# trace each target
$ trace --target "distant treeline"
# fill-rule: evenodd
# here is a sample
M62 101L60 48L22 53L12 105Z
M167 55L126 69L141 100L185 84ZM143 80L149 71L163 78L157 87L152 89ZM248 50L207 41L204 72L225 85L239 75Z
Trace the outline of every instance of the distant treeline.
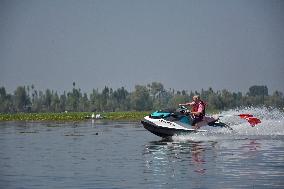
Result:
M94 89L90 94L82 93L81 89L77 87L73 81L73 89L70 91L64 91L62 95L57 93L59 92L48 89L44 91L36 90L34 86L20 86L11 94L7 94L5 87L0 87L0 112L3 113L30 112L63 112L67 111L78 112L100 112L105 111L109 112L120 111L148 111L169 108L176 108L178 104L190 101L194 95L198 94L208 104L207 109L214 111L218 111L240 107L257 106L262 106L273 107L283 109L284 107L284 98L282 92L276 91L269 95L267 86L251 86L246 94L242 94L241 92L231 92L225 89L215 91L211 88L199 91L177 91L173 89L165 89L162 83L156 82L146 85L136 85L134 91L130 92L123 87L114 90L106 86L105 88L100 91L98 89Z

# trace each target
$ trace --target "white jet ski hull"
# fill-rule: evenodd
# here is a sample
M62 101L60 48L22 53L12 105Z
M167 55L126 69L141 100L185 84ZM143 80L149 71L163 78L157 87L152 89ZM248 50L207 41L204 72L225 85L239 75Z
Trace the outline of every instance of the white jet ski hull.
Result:
M146 116L141 122L143 125L145 129L156 135L164 138L171 137L177 135L183 135L192 133L203 132L207 132L207 130L201 129L193 129L190 125L179 122L180 121L174 122L168 121L162 118L158 119L154 119L149 117L150 116Z

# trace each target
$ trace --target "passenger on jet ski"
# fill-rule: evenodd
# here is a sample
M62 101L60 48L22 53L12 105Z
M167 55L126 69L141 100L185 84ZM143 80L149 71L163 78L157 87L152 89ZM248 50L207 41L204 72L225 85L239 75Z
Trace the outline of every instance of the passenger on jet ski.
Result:
M193 101L191 102L186 103L182 104L179 104L179 106L189 106L191 107L191 111L190 114L192 117L192 126L196 128L194 129L198 129L196 124L204 120L203 119L205 115L205 106L206 106L205 102L201 100L199 95L195 95L194 97L193 95Z

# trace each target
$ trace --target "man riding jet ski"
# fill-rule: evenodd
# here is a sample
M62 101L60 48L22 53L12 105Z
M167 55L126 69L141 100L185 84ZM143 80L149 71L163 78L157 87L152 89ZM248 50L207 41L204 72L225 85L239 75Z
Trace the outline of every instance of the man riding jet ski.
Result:
M192 133L201 132L205 132L212 129L213 127L224 127L230 130L233 129L224 123L220 122L218 117L209 117L205 116L205 102L201 101L199 96L193 96L193 102L184 104L180 104L180 108L175 111L158 111L154 112L148 116L144 117L144 118L141 122L145 129L158 136L163 137L170 137L176 135ZM184 105L188 106L192 106L192 111L190 112ZM208 127L203 127L207 125ZM209 126L214 126L210 128Z
M192 123L191 123L194 129L197 129L204 125L204 122L203 124L201 123L204 119L205 113L205 108L206 104L205 102L201 100L199 95L195 95L194 97L193 95L193 101L188 103L183 104L179 104L179 106L189 106L191 107L191 111L187 113L189 113L192 119ZM209 119L207 116L207 122L211 122L215 120L214 118ZM205 126L207 124L206 122Z

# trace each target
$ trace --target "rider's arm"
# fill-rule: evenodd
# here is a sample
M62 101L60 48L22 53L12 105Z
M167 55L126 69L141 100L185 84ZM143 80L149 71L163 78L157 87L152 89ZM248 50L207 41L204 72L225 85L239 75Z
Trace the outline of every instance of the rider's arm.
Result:
M190 106L194 105L194 102L187 102L189 103L179 104L179 106Z

